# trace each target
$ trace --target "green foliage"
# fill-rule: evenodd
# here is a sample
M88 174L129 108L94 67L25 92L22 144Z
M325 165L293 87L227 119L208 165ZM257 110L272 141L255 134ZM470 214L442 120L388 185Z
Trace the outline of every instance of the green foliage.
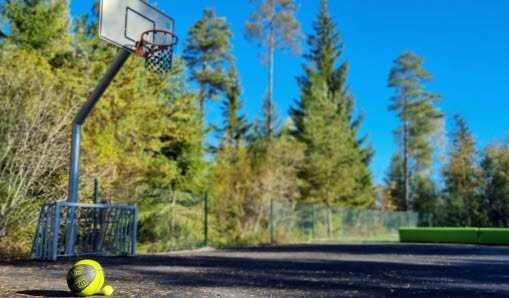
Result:
M23 49L40 51L46 57L54 58L56 54L65 52L69 50L70 37L69 32L70 21L68 4L68 0L10 0L3 3L1 7L2 13L9 21L9 35L7 40L12 44Z
M413 209L422 212L431 213L434 211L438 201L441 199L439 191L431 177L427 175L421 173L412 176L411 186L413 191L412 197ZM432 224L427 222L425 223L420 222L419 225L427 225Z
M481 204L480 211L488 211L489 224L493 227L509 227L509 142L507 138L501 142L496 142L486 148L483 154L483 158L481 162L481 167L483 171L482 182L482 199L479 203ZM477 215L476 224L486 224L485 214L481 213Z
M27 51L19 49L1 58L0 63L0 208L0 239L9 233L11 237L17 237L24 238L31 228L37 213L38 203L46 201L54 201L62 198L64 190L62 176L66 173L65 168L69 149L65 127L70 123L69 112L63 112L60 100L72 97L68 90L57 88L57 79L46 59L40 54L34 51Z
M216 154L215 159L216 163L212 169L210 177L211 212L214 216L211 220L211 229L220 236L217 238L211 238L218 244L234 243L242 238L244 230L242 224L242 219L245 214L244 207L245 202L250 195L251 177L252 177L250 160L247 157L247 149L244 143L240 143L237 147L229 146L225 143L222 143L222 147Z
M32 239L30 238L9 237L5 237L0 240L0 261L14 261L18 260L27 259L29 255L32 243L27 239Z
M273 101L269 99L268 95L262 100L261 113L261 117L257 117L255 121L255 138L259 138L263 141L261 144L266 147L271 143L273 137L280 132L282 127L281 123L281 119L276 107Z
M187 193L172 192L165 190L158 190L152 189L142 194L138 202L139 210L138 235L139 251L144 252L159 252L186 249L193 249L202 246L204 239L203 221L204 215L203 204L204 194L196 193L197 194Z
M388 192L390 199L395 206L397 210L403 211L406 208L404 198L404 183L403 162L400 154L396 153L392 157L387 176L384 181L385 183L385 187Z
M242 88L235 68L232 64L230 70L228 84L224 93L223 108L224 123L218 134L220 144L216 150L215 161L209 178L211 193L211 212L214 216L211 225L212 229L217 237L214 244L221 246L237 243L243 238L245 231L242 225L245 203L250 194L252 171L252 166L248 154L246 138L251 126L247 121L245 116L239 114L243 103L240 99Z
M184 59L188 68L192 71L191 79L197 82L200 86L200 107L201 115L204 116L204 104L205 98L212 99L216 99L219 92L224 88L227 83L228 78L225 69L225 65L234 59L229 52L233 48L229 40L233 35L230 30L230 25L226 23L226 18L222 17L216 17L214 9L205 9L203 18L198 20L188 31L189 37L185 40Z
M178 60L172 72L167 91L167 99L164 104L167 109L159 109L157 113L165 113L160 116L164 121L162 133L160 137L161 145L160 151L154 151L154 156L158 161L150 170L149 176L154 177L153 173L159 174L160 178L158 181L157 186L179 191L192 191L190 192L202 191L204 186L204 172L207 164L201 159L204 151L201 145L204 137L203 126L198 108L198 98L196 93L190 90L187 84L187 79L184 74L184 70L182 61ZM159 166L162 166L163 171L157 170ZM159 162L165 163L165 165L160 165ZM172 170L175 174L171 174Z
M225 98L223 101L222 113L224 120L223 128L219 132L219 139L226 143L227 146L239 147L240 143L246 140L250 129L251 129L251 124L249 124L245 115L238 115L239 112L243 105L243 101L240 98L242 90L239 78L234 64L230 65L229 79L229 83L226 89Z
M0 33L1 44L0 63L0 233L0 240L3 251L1 258L19 257L21 253L25 255L32 238L39 207L41 202L51 202L65 198L67 183L66 179L69 148L68 135L66 129L70 123L72 114L75 110L72 103L78 89L73 87L69 80L61 80L62 66L54 61L68 54L70 38L68 30L70 21L67 1L28 1L14 0L1 3L0 23L8 25L7 33Z
M251 2L258 7L256 11L251 13L250 20L245 22L245 35L248 39L256 42L261 46L274 49L299 49L298 39L300 38L300 24L295 16L298 7L293 0L260 0Z

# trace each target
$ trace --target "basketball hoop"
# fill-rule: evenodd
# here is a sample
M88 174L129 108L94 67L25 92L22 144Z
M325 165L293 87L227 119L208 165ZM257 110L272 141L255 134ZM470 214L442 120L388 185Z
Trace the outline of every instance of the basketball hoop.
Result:
M135 46L136 50L136 54L145 58L145 68L152 71L157 72L163 75L166 72L171 70L172 66L173 47L177 44L178 40L177 36L173 32L159 29L154 29L143 32L140 39Z

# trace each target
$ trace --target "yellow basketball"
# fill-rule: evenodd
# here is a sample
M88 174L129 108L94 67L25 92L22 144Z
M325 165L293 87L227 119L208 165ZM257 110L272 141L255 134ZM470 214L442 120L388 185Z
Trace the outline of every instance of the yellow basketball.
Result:
M69 271L67 275L67 283L69 288L73 294L80 296L89 296L93 295L99 291L102 287L104 282L104 274L103 270L101 266L98 262L91 260L81 260L73 265Z

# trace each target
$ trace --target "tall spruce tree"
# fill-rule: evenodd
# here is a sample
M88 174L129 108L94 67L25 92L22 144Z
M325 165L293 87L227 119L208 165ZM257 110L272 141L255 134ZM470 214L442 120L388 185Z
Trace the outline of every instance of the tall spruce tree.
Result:
M328 193L327 205L341 204L355 206L362 206L366 204L373 192L371 175L368 166L372 153L370 146L364 146L365 138L357 139L358 128L361 122L360 118L354 119L354 101L347 85L347 78L348 62L339 63L343 52L343 44L333 21L328 12L327 1L323 0L318 18L313 23L314 33L309 35L307 41L311 51L305 57L309 63L303 66L305 74L297 78L301 91L300 100L290 110L290 114L295 124L294 135L307 146L307 158L305 163L304 170L301 174L307 185L305 196L312 196L313 192L329 189ZM328 171L325 166L332 166ZM326 172L329 177L322 177Z
M251 2L257 6L257 10L251 14L250 20L245 22L245 37L249 40L257 42L258 45L267 49L268 61L269 66L268 73L268 91L263 104L265 124L263 126L265 129L264 134L269 141L274 133L274 116L273 83L274 61L274 54L276 50L300 50L299 40L301 35L300 30L300 24L296 18L295 14L298 8L294 0L255 0Z
M441 95L424 90L424 83L432 80L432 74L423 67L424 58L420 57L410 51L405 51L394 61L395 65L390 72L388 86L395 89L396 94L390 98L391 103L389 107L389 111L396 111L398 116L402 122L402 126L395 133L397 140L401 147L401 154L403 162L404 184L403 198L405 203L405 210L409 210L411 205L410 191L411 179L410 169L412 169L412 176L417 174L422 175L431 168L434 150L434 146L431 140L435 133L440 129L444 115L439 110L435 104L441 101Z
M230 39L233 35L230 30L230 26L226 21L226 17L216 17L214 9L205 9L203 18L198 20L188 31L189 36L184 43L185 48L183 56L189 69L191 69L191 79L200 84L200 92L199 94L201 115L204 116L204 105L205 99L218 99L217 96L224 87L227 82L226 64L234 59L229 52L232 47Z
M479 210L479 202L478 189L480 185L479 172L476 165L477 160L476 156L475 141L463 117L458 114L454 115L454 129L451 135L451 146L449 152L449 160L443 171L444 179L445 180L446 206L448 225L461 226L469 226L474 222L472 219Z

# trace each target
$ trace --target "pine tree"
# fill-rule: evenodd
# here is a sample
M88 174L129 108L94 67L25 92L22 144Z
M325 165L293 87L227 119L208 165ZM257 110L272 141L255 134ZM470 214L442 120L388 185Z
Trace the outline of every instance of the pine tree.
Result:
M478 210L478 197L479 179L478 170L476 164L477 161L476 156L475 142L471 133L463 117L458 114L454 115L454 129L452 133L452 138L451 147L449 151L449 162L445 167L443 172L445 183L445 192L447 196L447 203L446 208L449 225L464 226L468 226L472 224L472 218Z
M245 22L245 37L249 40L256 42L261 46L268 50L269 69L268 70L268 88L267 95L264 101L263 108L265 112L264 118L265 124L263 125L265 129L264 134L270 143L271 136L275 133L274 128L274 116L273 84L274 54L276 50L300 50L299 42L300 36L300 24L295 16L298 7L293 0L258 0L251 2L257 6L257 10L251 14L250 20Z
M409 210L410 206L410 190L411 180L410 169L413 169L413 175L422 174L421 172L429 171L431 167L434 149L431 139L435 133L439 130L444 116L434 105L442 100L439 94L423 90L424 86L423 83L428 82L432 80L432 75L422 66L424 58L418 56L411 52L405 51L394 61L395 65L390 71L388 87L394 87L397 94L390 99L392 103L389 107L389 111L396 111L403 125L395 133L397 139L401 147L401 153L403 162L404 182L404 189L403 196L405 203L405 210Z
M370 146L363 148L366 138L357 139L358 130L362 119L354 119L354 101L346 83L347 79L348 61L337 66L343 52L343 44L339 35L336 31L334 21L329 15L326 0L321 2L320 14L313 24L314 33L308 36L309 53L304 56L309 63L303 66L305 74L297 78L301 91L301 96L295 108L291 108L290 113L295 124L294 136L307 146L307 153L311 158L306 159L305 171L301 172L302 177L308 184L307 196L314 191L319 191L324 187L332 187L332 177L317 180L316 174L323 170L327 160L331 160L336 168L330 170L329 175L337 175L337 179L343 181L342 185L335 180L334 191L330 193L331 198L327 199L326 204L330 206L338 203L358 206L364 205L371 196L373 191L371 175L368 166L372 154Z
M229 28L231 26L226 23L226 18L222 17L216 17L215 13L213 9L205 9L203 18L198 20L188 31L189 36L184 43L185 48L183 57L188 67L192 72L191 79L200 84L200 91L199 95L200 101L200 109L202 117L204 116L204 103L206 98L211 99L217 99L217 95L227 82L226 64L234 59L229 53L232 47L229 39L233 36Z

